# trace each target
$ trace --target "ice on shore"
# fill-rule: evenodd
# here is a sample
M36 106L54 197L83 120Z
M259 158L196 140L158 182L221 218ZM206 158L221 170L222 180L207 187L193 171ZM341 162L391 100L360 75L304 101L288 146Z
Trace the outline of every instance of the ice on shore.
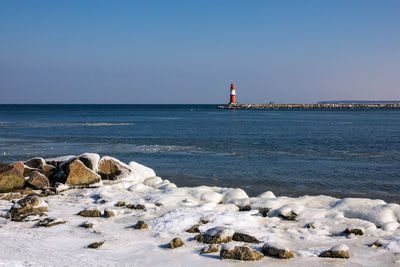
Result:
M260 240L261 244L248 244L251 248L260 251L265 243L271 244L294 251L296 258L284 261L297 266L319 266L330 263L353 265L386 266L400 260L400 205L386 203L381 200L348 198L339 199L328 196L304 196L296 198L275 195L269 191L254 197L249 197L243 189L205 186L191 187L178 187L169 181L157 176L153 170L136 162L125 163L118 161L125 168L129 168L123 179L112 181L96 188L71 189L54 196L44 198L48 207L48 216L59 218L67 223L47 228L33 228L35 222L13 222L8 219L7 212L13 204L4 200L0 200L0 246L3 250L0 254L0 264L26 264L36 266L59 265L114 265L149 265L154 266L177 265L237 265L235 261L227 260L221 261L215 257L208 257L197 255L205 245L192 239L194 235L184 231L199 223L198 229L203 233L224 229L231 235L235 232L244 232L250 234ZM95 230L78 227L88 219L77 215L79 211L94 207L101 211L112 210L116 215L109 218L90 218ZM350 260L317 258L322 251L339 245L349 250ZM176 237L180 237L186 245L172 252L167 250L164 245ZM266 257L260 261L248 264L259 266L289 264L273 258ZM342 234L346 228L364 229L366 235L360 236ZM97 250L87 250L86 245L98 241L106 241L102 247ZM136 230L131 228L140 220L145 221L150 227L146 230ZM133 209L115 206L119 200L132 205ZM378 239L382 241L384 247L376 248L368 246ZM70 160L72 156L45 160L57 162ZM99 157L88 154L82 154L98 162ZM242 243L233 241L228 244L244 245ZM144 209L135 209L140 204Z

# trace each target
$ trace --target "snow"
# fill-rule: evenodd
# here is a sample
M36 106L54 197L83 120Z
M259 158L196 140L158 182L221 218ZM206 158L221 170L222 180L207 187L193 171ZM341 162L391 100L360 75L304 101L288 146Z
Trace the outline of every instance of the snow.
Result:
M213 235L231 235L235 232L245 232L260 240L261 244L247 244L253 249L260 251L265 242L281 248L289 248L295 252L296 258L289 260L281 260L268 257L248 264L256 266L292 265L297 266L318 266L330 264L353 266L388 266L400 261L400 205L386 203L380 200L348 198L340 199L327 196L304 196L295 198L275 195L269 191L255 197L249 197L243 189L205 186L191 187L178 187L169 181L157 176L151 169L135 162L128 165L121 162L121 166L127 167L132 171L127 179L118 180L106 183L96 188L70 189L53 196L43 197L41 205L48 205L48 216L57 218L67 223L49 227L34 228L36 221L16 222L10 220L8 211L12 205L11 201L0 200L0 246L3 250L0 254L0 265L13 266L27 265L34 266L108 265L183 266L191 265L196 266L212 265L237 266L241 264L231 260L221 260L218 254L200 256L199 251L207 245L193 240L194 235L184 231L203 220L210 221L199 226L200 231ZM86 229L78 226L89 220L76 214L84 209L113 210L116 216L108 218L89 218L94 225L93 229ZM323 259L316 256L330 247L341 250L348 249L351 254L351 259ZM180 237L187 245L175 250L166 249L166 244L174 237ZM125 207L115 207L118 200L134 205L141 204L146 207L142 210L129 209ZM356 228L365 230L364 236L346 235L341 233L347 228L352 229ZM139 230L131 228L140 220L145 221L150 227L146 230ZM98 249L87 249L88 244L99 241L105 241L104 245ZM296 217L294 221L282 219L279 215L287 215L295 213ZM385 245L380 248L368 247L378 239ZM249 205L251 210L239 211L239 206ZM269 210L265 218L259 213L259 209ZM242 245L245 243L232 241L227 246Z
M342 245L337 245L331 248L330 250L333 251L349 251L349 247L347 245L341 244Z
M92 164L93 168L91 169L95 172L99 171L98 170L98 168L100 157L100 155L95 153L84 153L79 155L78 154L77 158L85 158L89 160Z

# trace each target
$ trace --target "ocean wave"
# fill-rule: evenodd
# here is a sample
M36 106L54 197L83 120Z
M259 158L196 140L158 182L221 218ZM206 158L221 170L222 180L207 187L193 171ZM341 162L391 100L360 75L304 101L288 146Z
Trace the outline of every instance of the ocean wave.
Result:
M127 126L134 125L134 123L109 123L103 122L100 122L96 123L84 123L83 126L94 127L111 126Z

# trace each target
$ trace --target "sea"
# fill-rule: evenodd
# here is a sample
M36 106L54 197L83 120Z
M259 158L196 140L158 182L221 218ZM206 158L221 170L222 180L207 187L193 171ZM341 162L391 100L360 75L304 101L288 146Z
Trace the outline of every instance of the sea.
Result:
M251 197L266 191L271 191L278 196L298 197L305 195L327 195L341 198L348 197L382 199L388 202L400 203L400 110L219 110L216 105L0 105L0 162L6 163L38 157L49 158L65 155L77 155L87 151L115 157L127 163L135 161L154 169L158 176L169 180L179 186L197 186L202 185L241 188Z

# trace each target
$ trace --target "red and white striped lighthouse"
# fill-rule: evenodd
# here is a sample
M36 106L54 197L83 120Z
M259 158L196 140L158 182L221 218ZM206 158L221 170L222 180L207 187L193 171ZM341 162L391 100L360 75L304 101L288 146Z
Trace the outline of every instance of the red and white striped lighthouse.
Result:
M236 104L236 99L235 84L233 83L231 83L230 90L230 103L228 104Z

